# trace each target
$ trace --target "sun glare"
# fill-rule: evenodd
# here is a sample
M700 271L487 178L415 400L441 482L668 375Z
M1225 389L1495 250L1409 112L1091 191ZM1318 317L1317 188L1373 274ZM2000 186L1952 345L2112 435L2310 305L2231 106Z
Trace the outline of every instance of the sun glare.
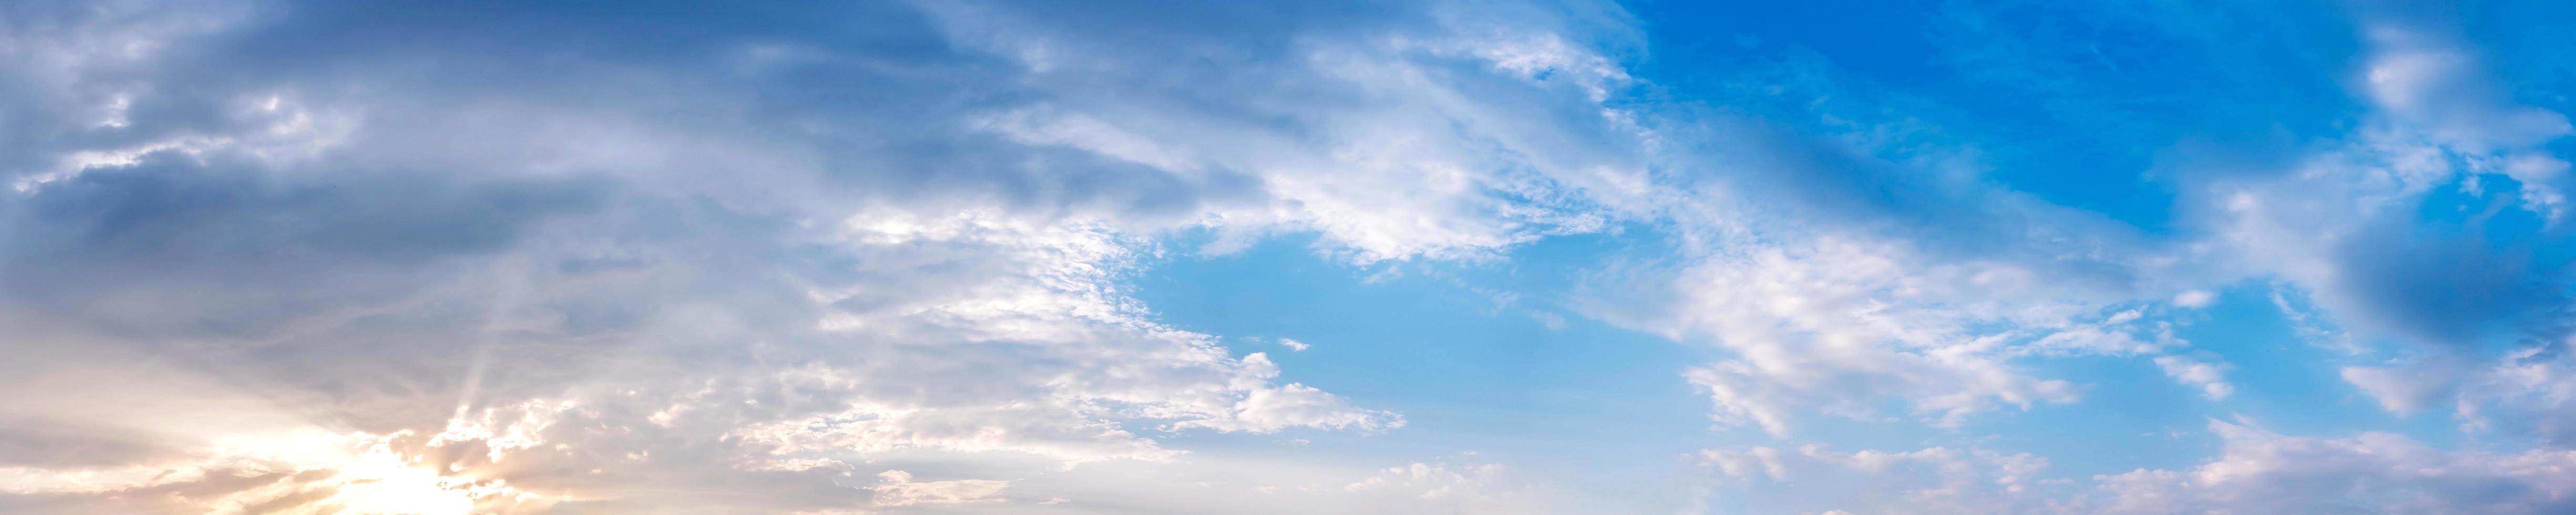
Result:
M329 489L330 496L303 505L306 511L318 513L434 515L466 515L475 512L478 502L486 500L532 500L538 496L514 489L501 480L454 476L441 473L434 464L424 462L423 457L398 451L394 442L411 435L407 431L384 436L364 433L337 434L315 431L292 437L240 442L235 445L241 456L272 463L295 472L330 471L328 476L300 486L304 490Z

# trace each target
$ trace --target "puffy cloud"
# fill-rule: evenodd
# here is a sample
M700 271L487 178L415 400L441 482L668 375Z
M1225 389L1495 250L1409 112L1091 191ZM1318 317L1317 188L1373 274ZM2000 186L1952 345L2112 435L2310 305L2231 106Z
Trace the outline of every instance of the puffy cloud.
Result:
M2172 301L2174 305L2189 308L2197 308L2206 307L2215 301L2215 295L2209 292L2200 290L2188 290L2175 296Z
M1209 427L1223 430L1268 433L1291 427L1309 427L1370 430L1401 427L1405 424L1400 417L1351 408L1342 399L1311 387L1292 383L1278 387L1253 390L1238 404L1230 417L1186 421L1176 424L1181 427Z
M2380 23L2365 29L2373 49L2361 78L2368 98L2378 107L2402 122L2426 132L2436 141L2472 154L2531 147L2569 134L2572 130L2565 115L2540 108L2514 105L2510 95L2489 78L2480 58L2458 41L2439 33L2403 23Z
M2520 188L2509 192L2545 226L2557 224L2561 167L2544 147L2569 133L2563 114L2520 104L2496 83L2471 45L2423 25L2382 21L2366 26L2368 47L2356 87L2372 108L2346 140L2301 153L2277 176L2210 182L2203 191L2218 244L2253 273L2278 275L2295 297L2314 302L2313 311L2277 294L2275 299L2311 341L2326 341L2358 357L2384 350L2365 344L2391 338L2404 342L2390 358L2342 367L2341 377L2392 413L2411 414L2450 406L2473 425L2484 425L2483 408L2503 407L2516 418L2552 411L2526 402L2543 397L2507 392L2515 388L2495 374L2513 365L2486 367L2471 364L2495 359L2481 350L2512 345L2528 356L2555 344L2557 319L2565 309L2565 279L2539 250L2565 241L2551 231L2486 231L2505 204L2484 185L2502 176ZM2424 210L2455 194L2496 206L2464 219L2423 216ZM2525 400L2502 407L2494 399L2510 397Z
M2206 397L2213 400L2221 400L2233 393L2234 387L2225 380L2225 374L2232 366L2223 362L2210 362L2183 356L2161 356L2154 359L2154 363L2168 376L2183 384L2199 388Z
M2537 147L2569 133L2563 114L2516 104L2488 78L2478 58L2454 39L2407 24L2381 23L2367 27L2372 47L2363 70L2363 90L2378 110L2345 143L2310 154L2279 177L2261 181L2216 183L2210 190L2223 236L2257 269L2280 274L2319 292L2319 301L2347 321L2436 345L2472 345L2496 324L2547 311L2562 301L2546 293L2555 280L2512 245L2462 233L2436 220L2418 220L2416 207L2438 188L2453 183L2475 190L2482 174L2500 173L2517 179L2529 204L2556 197L2553 160Z
M2531 434L2551 446L2576 436L2576 419L2565 414L2565 405L2576 397L2576 364L2568 357L2566 339L2551 342L2525 342L2491 361L2473 361L2448 355L2384 366L2358 366L2342 368L2342 377L2390 412L2408 416L2449 406L2451 414L2469 430L2501 430L2511 434Z

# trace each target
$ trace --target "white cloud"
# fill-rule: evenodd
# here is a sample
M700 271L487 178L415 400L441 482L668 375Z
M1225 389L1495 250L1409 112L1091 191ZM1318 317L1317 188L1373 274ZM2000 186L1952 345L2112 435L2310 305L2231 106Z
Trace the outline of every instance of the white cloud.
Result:
M1766 447L1703 450L1696 456L1699 462L1724 474L1719 483L1731 486L1746 507L1784 513L1809 513L1848 510L1858 513L2040 513L2061 506L2036 498L2033 488L2049 461L2032 455L1935 447L1906 452L1863 451L1844 453L1813 445L1789 451ZM1799 490L1792 485L1871 485L1866 489L1844 491L1838 494Z
M1330 467L1241 461L1176 434L1398 430L1404 417L1297 381L1260 352L1236 358L1217 337L1163 324L1124 283L1172 234L1212 231L1205 253L1231 252L1276 233L1314 233L1319 251L1358 266L1410 260L1490 261L1546 236L1635 230L1658 257L1619 256L1577 287L1576 311L1724 353L1683 375L1709 397L1713 418L1785 435L1818 415L1878 421L1885 407L1950 428L1988 411L2076 402L2087 386L2031 364L2066 356L2142 356L2212 400L2231 395L2226 363L2181 356L2167 308L2209 307L2211 285L2242 276L2278 276L2354 325L2450 343L2529 299L2496 295L2532 272L2454 241L2410 246L2412 200L2466 174L2501 174L2519 183L2524 207L2556 216L2568 165L2545 146L2570 131L2561 114L2512 103L2458 44L2379 29L2358 92L2378 108L2348 142L2304 158L2280 175L2181 184L2212 239L2163 244L2114 222L1998 187L1974 148L1936 149L1921 122L1839 103L1831 85L1804 92L1836 135L1818 137L1731 115L1663 114L1611 100L1637 83L1614 57L1552 21L1496 22L1477 4L1262 10L1072 16L1043 3L923 2L799 16L850 21L849 33L708 27L707 39L627 34L578 15L527 26L430 23L416 29L489 46L314 45L273 57L256 43L363 32L282 1L256 10L164 11L143 3L67 10L0 34L0 77L13 95L0 169L13 187L0 210L0 323L26 334L1 343L0 394L0 435L12 453L0 489L45 497L35 511L193 511L414 500L442 510L681 510L725 504L752 511L840 510L862 488L881 506L999 504L1001 491L1198 511L1535 510L1502 467L1414 463L1351 480ZM2104 479L2123 506L2240 506L2276 479L2386 485L2427 507L2461 508L2445 481L2521 485L2496 512L2555 503L2554 455L2432 452L2380 435L2328 442L2221 431L2230 453L2191 473L2146 471ZM2025 498L2044 459L1982 451L1834 452L1813 448L1704 453L1730 476L1784 480L1820 469L1937 474L1905 489L1897 509L2043 511L2064 506ZM2534 346L2485 367L2435 359L2439 374L2354 365L2343 376L2395 412L2440 408L2476 426L2509 412L2554 432L2576 384L2558 352ZM841 482L900 461L904 470L1014 479L917 482L891 469L873 486ZM1315 493L1303 504L1229 505L1243 492ZM2294 470L2284 456L2384 468L2361 472ZM1078 466L1130 474L1078 480L1042 477ZM308 455L243 444L280 438L312 444ZM2382 280L2424 269L2453 283ZM1522 293L1482 291L1503 311Z
M2075 402L2083 387L2066 381L2032 377L2012 361L2030 356L2131 355L2179 345L2164 326L2128 309L2105 315L2078 302L2037 302L2034 298L2080 299L2039 278L2040 272L2014 263L1989 261L1943 262L1899 241L1822 238L1799 246L1778 242L1727 249L1676 272L1651 270L1604 275L1611 287L1653 292L1598 299L1590 311L1607 319L1689 341L1706 341L1735 353L1735 357L1690 370L1685 376L1712 397L1720 423L1753 423L1776 435L1786 435L1804 410L1871 420L1884 399L1903 399L1914 413L1940 425L1953 425L1974 414L2002 407Z
M2209 428L2227 441L2223 455L2188 471L2143 470L2096 478L2103 513L2232 512L2255 513L2313 512L2367 505L2369 511L2389 513L2553 513L2576 507L2576 476L2567 472L2576 462L2576 455L2565 451L2537 450L2508 454L2438 450L2397 435L2370 432L2342 440L2287 437L2214 420Z
M1606 91L1628 80L1623 71L1599 55L1538 29L1470 21L1461 13L1435 8L1430 15L1442 22L1431 31L1354 40L1299 39L1275 50L1289 59L1257 80L1291 83L1242 89L1227 101L1252 112L1142 109L1132 91L1103 91L1091 80L1068 81L1045 102L977 117L970 126L1028 144L1068 148L1160 169L1196 181L1251 180L1261 193L1259 202L1220 205L1193 220L1217 230L1219 238L1204 250L1214 253L1237 251L1259 236L1281 232L1317 231L1340 258L1360 264L1412 259L1491 259L1503 250L1547 235L1601 231L1628 190L1602 182L1643 165L1633 151L1638 135L1621 128L1601 104ZM1042 29L1048 22L988 10L934 5L931 10L974 45L1008 49L1046 48L1044 63L1027 62L1042 75L1121 71L1159 65L1119 52L1074 54L1061 49L1098 43ZM1484 73L1460 73L1455 63L1481 63ZM1333 103L1305 102L1318 93L1333 96ZM1244 77L1210 77L1211 81L1244 81ZM1170 87L1146 82L1141 89Z
M1504 471L1500 465L1487 464L1473 467L1463 471L1454 471L1444 464L1413 463L1409 465L1388 468L1376 475L1345 486L1345 490L1358 491L1385 490L1400 490L1408 493L1419 492L1416 496L1424 500L1439 500L1461 495L1468 495L1484 488Z
M1336 429L1377 430L1402 427L1405 423L1400 415L1354 408L1341 398L1314 388L1294 383L1274 387L1266 385L1268 378L1278 373L1264 353L1253 353L1243 358L1247 374L1257 375L1241 385L1251 388L1232 409L1221 416L1178 422L1176 427L1204 427L1227 431L1242 431L1258 433L1272 433L1288 427L1310 427Z
M900 507L921 504L953 504L1002 501L999 494L1010 485L1010 481L982 480L962 480L915 482L911 473L898 470L888 470L879 474L881 482L874 487L873 503L880 507Z
M2544 109L2513 105L2507 93L2487 79L2479 58L2446 37L2392 23L2384 23L2365 29L2374 48L2363 77L2369 99L2386 112L2434 137L2436 141L2469 153L2480 154L2535 145L2569 134L2572 129L2565 115Z
M2215 297L2212 293L2201 290L2187 290L2175 296L2172 301L2174 305L2189 308L2199 308L2208 306L2215 301Z
M2463 430L2500 429L2529 434L2554 441L2576 436L2576 417L2566 414L2565 406L2576 399L2576 360L2566 354L2568 336L2560 336L2557 342L2524 345L2487 363L2446 356L2396 363L2385 366L2357 366L2341 369L2343 379L2377 401L2384 410L2404 417L2450 405L2452 417L2463 423Z
M260 439L219 441L196 460L69 470L0 466L0 492L38 496L66 494L132 498L131 502L89 504L87 509L109 510L115 507L175 512L195 508L224 512L262 511L337 512L395 512L449 515L488 512L533 513L565 499L519 489L502 480L452 476L423 461L415 448L440 446L404 431L385 436L362 433L337 434L314 432L270 435Z
M2288 437L2213 419L2208 428L2226 441L2223 454L2185 471L2149 469L2090 477L2090 488L2070 489L2056 486L2081 484L2043 476L2047 461L2029 455L1931 448L1907 452L1834 452L1811 446L1792 453L1765 448L1702 451L1699 460L1745 486L1734 489L1742 501L1786 512L1846 509L1863 513L2304 513L2346 511L2377 513L2557 513L2576 505L2576 452L2542 449L2511 453L2438 450L2398 435L2371 432L2340 439ZM1877 485L1871 490L1850 495L1800 495L1797 484Z
M87 106L54 115L67 129L128 131L115 137L11 150L0 321L29 335L0 348L44 359L2 365L0 422L83 429L60 437L82 445L116 443L130 454L38 456L9 465L11 491L63 494L46 511L197 511L283 500L370 478L480 510L844 510L852 488L873 488L881 505L974 502L1026 480L835 483L877 460L906 460L905 471L988 470L993 476L1218 459L1167 443L1177 433L1385 430L1403 427L1402 416L1284 378L1265 354L1231 357L1218 338L1158 323L1121 282L1180 229L1253 235L1315 230L1325 249L1354 262L1488 256L1542 234L1599 230L1591 195L1557 192L1569 182L1635 167L1628 155L1591 145L1618 135L1562 121L1572 112L1597 125L1609 71L1574 84L1530 67L1604 66L1607 61L1543 32L1400 23L1363 34L1276 35L1287 47L1254 77L1215 73L1233 107L1149 102L1193 93L1168 89L1160 72L1119 68L1134 48L1195 48L1159 39L1133 48L1091 48L1123 36L1036 15L1031 6L933 6L927 16L958 22L945 8L990 9L985 19L1030 23L1010 56L1044 55L1044 67L892 70L875 47L806 44L831 34L784 35L754 53L721 38L672 42L707 54L769 56L719 74L680 60L595 54L537 67L512 55L315 48L293 61L185 38L303 37L298 31L331 30L286 4L259 25L186 12L72 10L61 34L8 32L8 77L58 85L38 106ZM323 433L385 445L348 455L251 465L226 460L221 441ZM784 71L873 86L854 106L779 103L804 86ZM514 77L510 86L415 81L404 71L482 62ZM282 475L257 491L180 498L115 494L229 487L232 472ZM565 36L485 26L424 26L545 49ZM135 375L135 381L100 382L139 357L191 352L188 366ZM198 83L193 61L260 60L242 73L258 80ZM929 49L991 37L961 26L905 35ZM1489 37L1557 44L1505 56L1459 54ZM188 62L107 50L189 46ZM1153 485L1051 484L1072 499L1115 496L1088 489ZM997 104L952 105L958 83ZM106 239L99 220L137 214ZM981 55L928 56L933 62L977 63Z
M2440 397L2451 392L2453 382L2458 380L2456 373L2436 367L2427 367L2415 369L2372 367L2346 367L2340 370L2340 376L2372 397L2387 411L2403 415L2414 414L2434 406Z
M2223 362L2207 362L2184 356L2161 356L2154 359L2154 363L2168 376L2183 384L2199 388L2205 397L2214 400L2223 400L2233 393L2234 387L2226 381L2224 375L2232 366Z
M2450 407L2473 426L2484 426L2479 407L2499 398L2541 399L2517 393L2495 374L2504 367L2480 368L2464 350L2511 339L2546 347L2556 334L2505 335L2494 327L2557 316L2566 301L2534 292L2557 287L2560 280L2484 237L2457 236L2460 227L2418 217L2420 208L2440 187L2458 180L2463 191L2484 197L2480 174L2502 174L2515 179L2523 206L2553 221L2560 216L2564 163L2541 147L2571 133L2563 114L2519 104L2491 78L2481 58L2461 41L2400 22L2366 26L2370 45L2362 75L2363 96L2377 108L2344 142L2296 157L2280 175L2210 183L2206 204L2214 207L2219 246L2251 272L2283 278L2273 297L2302 337L2358 357L2400 356L2341 367L2341 377L2392 413L2410 414ZM2553 411L2534 404L2503 407L2519 416ZM2364 344L2392 339L2406 345L2388 350Z

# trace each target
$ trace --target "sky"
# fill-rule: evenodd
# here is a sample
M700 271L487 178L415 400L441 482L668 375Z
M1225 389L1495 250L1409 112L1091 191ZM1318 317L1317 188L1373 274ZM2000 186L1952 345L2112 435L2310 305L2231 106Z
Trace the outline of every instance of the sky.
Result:
M2564 2L1300 1L421 2L21 0L0 3L0 513L1476 514L2576 513L2576 234L2569 201L2576 5Z

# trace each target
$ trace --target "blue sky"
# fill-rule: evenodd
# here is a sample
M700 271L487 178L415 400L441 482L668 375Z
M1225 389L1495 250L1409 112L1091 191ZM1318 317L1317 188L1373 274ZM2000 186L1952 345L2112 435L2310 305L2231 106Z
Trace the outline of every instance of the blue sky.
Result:
M2570 356L2570 111L2569 5L2550 2L1149 2L895 1L783 4L33 0L0 14L0 355L0 511L15 513L1799 513L2561 513L2576 510L2576 356Z

